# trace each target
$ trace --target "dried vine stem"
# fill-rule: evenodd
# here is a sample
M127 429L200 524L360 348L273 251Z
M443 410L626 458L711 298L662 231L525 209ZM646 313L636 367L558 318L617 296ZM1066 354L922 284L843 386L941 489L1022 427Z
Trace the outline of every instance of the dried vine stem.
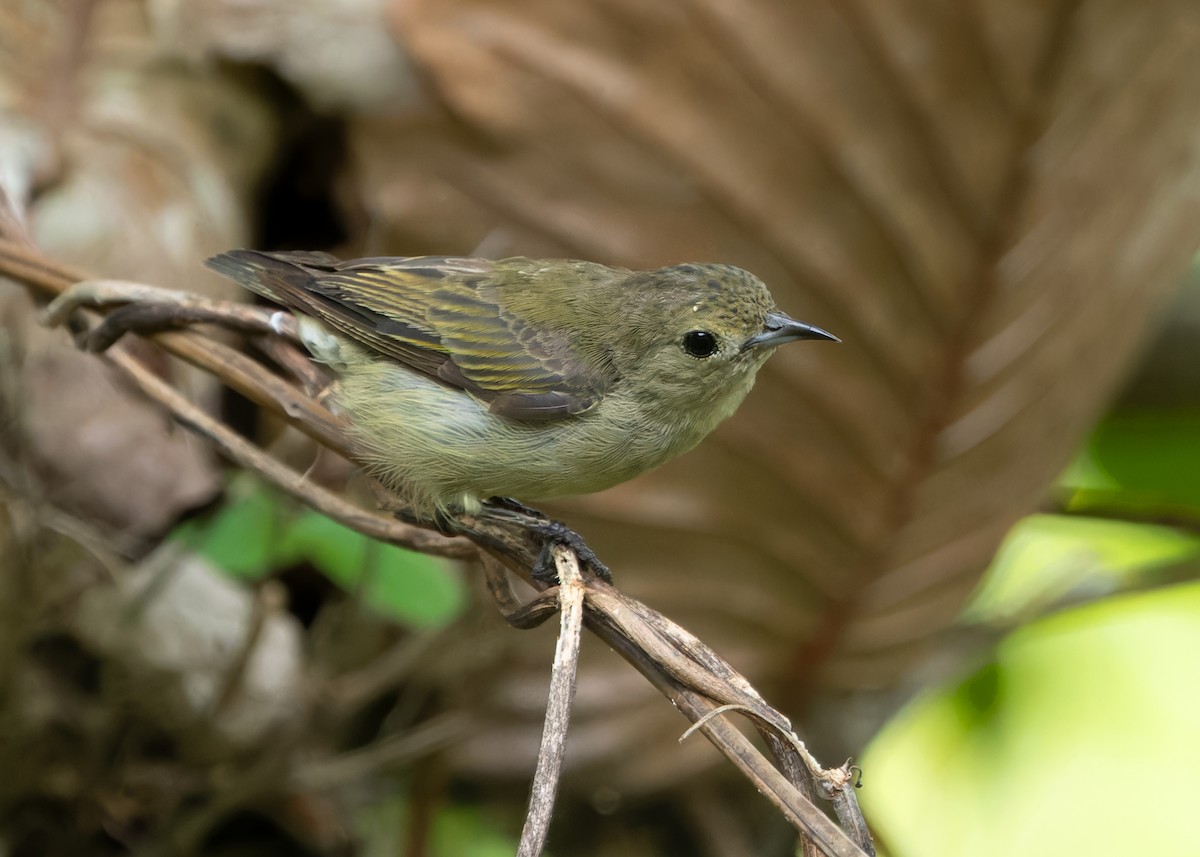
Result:
M582 577L577 556L566 547L554 546L553 551L555 566L559 576L560 631L555 654L549 698L536 771L531 791L529 807L517 853L518 857L536 857L541 854L547 837L564 756L571 704L574 698L583 623L586 586Z
M766 704L743 676L698 639L657 612L597 580L589 579L584 588L584 624L619 652L692 721L704 721L699 729L820 852L831 857L861 857L871 852L865 825L855 807L846 826L855 833L858 845L806 797L806 776L813 776L827 796L846 783L841 769L823 770L809 756L800 765L799 741L786 718ZM177 420L206 437L239 466L255 471L303 502L365 534L423 552L459 558L483 557L490 589L508 620L524 628L544 621L558 606L548 594L524 606L514 596L504 572L491 556L527 579L539 547L522 531L464 518L464 538L449 538L357 506L312 483L202 411L126 351L116 347L105 356L146 394L170 411ZM353 459L353 448L342 421L300 390L254 360L196 331L169 331L147 337L168 352L208 372L333 450ZM38 289L44 298L57 296L88 276L41 256L27 243L0 238L0 273ZM716 710L722 704L747 713L769 740L783 774ZM413 517L398 499L393 499L395 515ZM550 737L556 742L565 728L565 717ZM530 808L546 803L535 795ZM531 819L531 829L542 823Z
M315 440L344 456L353 454L345 432L344 422L257 362L220 342L196 331L164 331L148 338L168 353L212 374L230 387L256 403L272 411ZM76 283L93 279L80 270L47 259L27 244L0 237L0 273L34 288L45 298L57 297Z
M476 556L476 549L465 539L447 537L365 509L308 480L301 474L281 463L194 405L130 354L120 349L112 349L106 355L145 395L168 409L181 424L209 439L225 455L241 467L256 472L298 500L356 530L379 540L425 553L451 558L470 559Z

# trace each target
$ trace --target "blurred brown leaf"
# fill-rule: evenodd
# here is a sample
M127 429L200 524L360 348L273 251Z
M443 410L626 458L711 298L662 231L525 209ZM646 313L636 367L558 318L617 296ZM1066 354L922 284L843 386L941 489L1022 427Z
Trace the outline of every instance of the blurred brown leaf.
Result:
M164 58L147 28L140 2L121 0L48 0L6 5L0 12L0 42L13 48L0 53L0 188L24 215L30 235L48 255L79 265L98 276L133 279L224 297L239 297L236 287L199 267L198 259L251 239L246 210L273 151L276 128L264 103L224 77ZM57 503L127 534L156 535L184 510L208 500L221 486L210 450L171 426L159 411L123 385L97 359L78 353L62 331L41 331L20 288L0 290L0 309L25 350L19 400L7 404L20 418L25 453ZM212 381L162 365L209 403L219 391Z
M19 402L22 429L28 439L23 458L39 476L51 501L90 521L112 529L114 542L135 545L138 539L156 537L185 510L204 504L220 489L221 484L209 450L196 438L171 424L168 417L115 378L109 368L90 355L64 350L46 350L25 364L21 377L22 387Z
M420 99L420 90L402 46L389 36L384 22L386 0L252 0L208 0L202 3L181 3L176 0L147 0L146 4L159 42L166 49L196 58L216 55L270 66L320 109L346 109L366 112L402 109Z
M472 251L578 256L641 267L694 259L736 262L762 275L785 310L840 334L841 347L789 347L772 359L740 413L695 452L643 479L564 507L630 592L665 610L716 647L830 747L858 747L916 681L1010 524L1033 507L1107 401L1197 242L1200 7L1182 0L1057 2L693 2L393 0L393 21L440 99L443 112L419 119L359 120L353 130L363 194L376 221L369 252ZM665 784L716 759L702 746L668 747L681 725L625 667L606 663L583 675L571 762L634 788ZM497 772L529 771L547 654L542 640L537 651L505 656L504 678L521 662L532 672L493 691L496 726L460 753L463 762Z

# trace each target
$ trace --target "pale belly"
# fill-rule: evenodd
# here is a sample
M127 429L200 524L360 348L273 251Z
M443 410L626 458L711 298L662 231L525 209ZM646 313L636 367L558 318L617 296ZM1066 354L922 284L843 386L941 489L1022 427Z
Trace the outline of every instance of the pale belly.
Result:
M475 512L480 500L499 495L534 501L601 490L638 475L691 448L712 428L647 413L645 407L611 395L586 414L544 423L518 422L497 417L470 395L390 364L382 364L343 382L339 402L356 427L363 454L382 478L410 499L418 510L465 508Z

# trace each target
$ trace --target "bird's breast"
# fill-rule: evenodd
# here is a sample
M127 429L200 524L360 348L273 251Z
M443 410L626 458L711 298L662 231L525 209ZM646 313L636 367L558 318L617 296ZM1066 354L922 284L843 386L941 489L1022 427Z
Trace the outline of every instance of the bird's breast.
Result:
M352 422L364 454L378 473L423 506L444 507L461 506L463 497L509 496L534 501L603 490L640 474L693 447L712 428L678 410L656 407L615 391L584 414L547 422L518 422L490 413L485 403L458 389L452 388L394 364L380 362L343 376L338 400Z

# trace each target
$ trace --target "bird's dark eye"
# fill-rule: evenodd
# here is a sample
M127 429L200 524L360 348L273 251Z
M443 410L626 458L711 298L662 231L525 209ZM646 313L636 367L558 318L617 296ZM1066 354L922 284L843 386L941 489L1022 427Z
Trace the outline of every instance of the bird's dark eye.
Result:
M695 330L685 333L681 345L688 354L698 358L706 358L716 353L718 349L718 343L716 338L712 333L702 330Z

